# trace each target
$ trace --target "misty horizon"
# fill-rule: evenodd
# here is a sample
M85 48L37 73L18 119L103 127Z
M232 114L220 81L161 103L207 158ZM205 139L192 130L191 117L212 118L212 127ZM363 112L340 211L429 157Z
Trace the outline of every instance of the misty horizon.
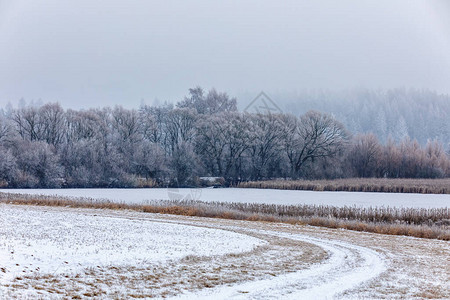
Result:
M308 91L324 90L337 91L356 89L383 90L398 88L427 89L444 94L450 94L450 6L444 1L352 1L286 2L282 5L274 1L256 2L248 1L213 3L205 1L160 3L156 2L129 2L125 5L118 1L99 2L81 1L69 4L53 1L1 1L0 6L0 104L3 108L8 102L15 106L22 97L27 101L57 102L67 108L86 108L121 105L125 107L138 107L142 102L152 105L155 101L175 103L183 99L189 88L200 86L206 89L215 88L238 98L239 107L245 107L261 90L273 97L295 99L295 95Z

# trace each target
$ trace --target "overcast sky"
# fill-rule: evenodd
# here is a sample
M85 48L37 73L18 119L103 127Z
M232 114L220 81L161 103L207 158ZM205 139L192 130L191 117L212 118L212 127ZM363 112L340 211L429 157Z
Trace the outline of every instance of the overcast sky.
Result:
M182 98L190 87L198 85L208 89L214 87L235 96L256 94L262 90L271 93L290 93L306 89L324 88L337 90L356 87L381 88L403 87L427 88L450 94L450 1L396 1L392 0L380 1L298 1L210 1L152 1L32 0L0 0L0 105L16 104L21 97L28 101L40 99L44 102L59 102L65 107L82 108L121 104L127 107L137 107L142 100L150 104L156 98L173 102ZM249 102L253 99L242 99L238 101Z

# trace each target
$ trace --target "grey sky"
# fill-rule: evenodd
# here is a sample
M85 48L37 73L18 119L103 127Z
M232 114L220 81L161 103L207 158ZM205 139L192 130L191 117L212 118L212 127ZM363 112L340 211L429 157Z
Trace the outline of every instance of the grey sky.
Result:
M58 101L65 107L79 108L121 104L127 107L137 107L142 99L149 104L155 99L174 101L181 99L190 87L199 85L205 88L215 87L236 96L255 94L262 90L276 93L318 88L341 89L356 87L380 88L403 87L428 88L450 94L450 5L444 1L361 1L244 1L126 1L0 0L0 105L4 105L9 101L14 104L22 97L27 100ZM244 103L252 99L238 99Z

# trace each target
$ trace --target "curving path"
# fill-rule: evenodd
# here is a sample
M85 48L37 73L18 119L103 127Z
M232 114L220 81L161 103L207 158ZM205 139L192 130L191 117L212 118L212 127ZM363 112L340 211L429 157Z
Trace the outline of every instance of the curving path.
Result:
M7 267L9 272L24 267L23 261L42 262L43 257L37 257L40 247L33 247L32 239L57 241L59 248L65 251L54 252L70 269L49 273L44 271L44 265L32 276L25 273L21 279L15 279L3 287L5 297L75 297L120 298L235 299L326 299L368 298L449 299L450 295L448 260L450 256L450 246L449 242L330 229L274 223L239 221L141 213L124 210L103 210L50 207L4 205L0 207L5 217L0 219L3 226L3 237L10 237L2 242L0 237L0 248L7 246L9 253L0 257L0 263L13 259ZM158 258L169 257L174 250L167 250L166 244L185 254L168 259L150 259L141 255L155 251L154 244L159 243ZM88 260L78 268L72 269L73 261L81 261L90 255L109 260L97 259L93 266ZM136 247L134 254L123 261L125 255L109 256L109 249L129 254ZM100 245L88 239L96 235L104 239ZM16 266L17 257L24 257L22 264ZM67 243L76 247L60 248ZM18 235L28 244L19 243ZM186 245L192 245L191 250L186 252ZM12 235L18 244L11 244ZM0 280L0 297L2 294L2 284ZM142 236L149 240L142 243ZM189 233L190 237L186 240L184 236ZM32 247L32 252L23 247ZM20 227L14 228L14 221Z
M271 231L264 231L264 234L300 241L320 247L328 253L328 258L318 264L314 264L310 268L272 278L244 283L231 286L222 286L215 289L182 295L175 298L182 299L191 299L192 297L208 299L262 299L283 297L283 299L333 299L346 291L357 287L365 282L375 278L386 270L385 258L376 252L367 248L336 240L316 238L301 234L293 234ZM259 232L259 230L248 230L254 232Z

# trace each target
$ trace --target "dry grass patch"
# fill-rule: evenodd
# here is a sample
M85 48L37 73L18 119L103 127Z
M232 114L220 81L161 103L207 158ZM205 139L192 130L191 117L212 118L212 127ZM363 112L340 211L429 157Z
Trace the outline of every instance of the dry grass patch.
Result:
M400 193L442 194L450 194L450 179L401 179L379 178L349 178L345 179L325 180L280 180L258 181L243 182L238 184L238 187L243 188L275 189L292 190L327 191L369 192Z

